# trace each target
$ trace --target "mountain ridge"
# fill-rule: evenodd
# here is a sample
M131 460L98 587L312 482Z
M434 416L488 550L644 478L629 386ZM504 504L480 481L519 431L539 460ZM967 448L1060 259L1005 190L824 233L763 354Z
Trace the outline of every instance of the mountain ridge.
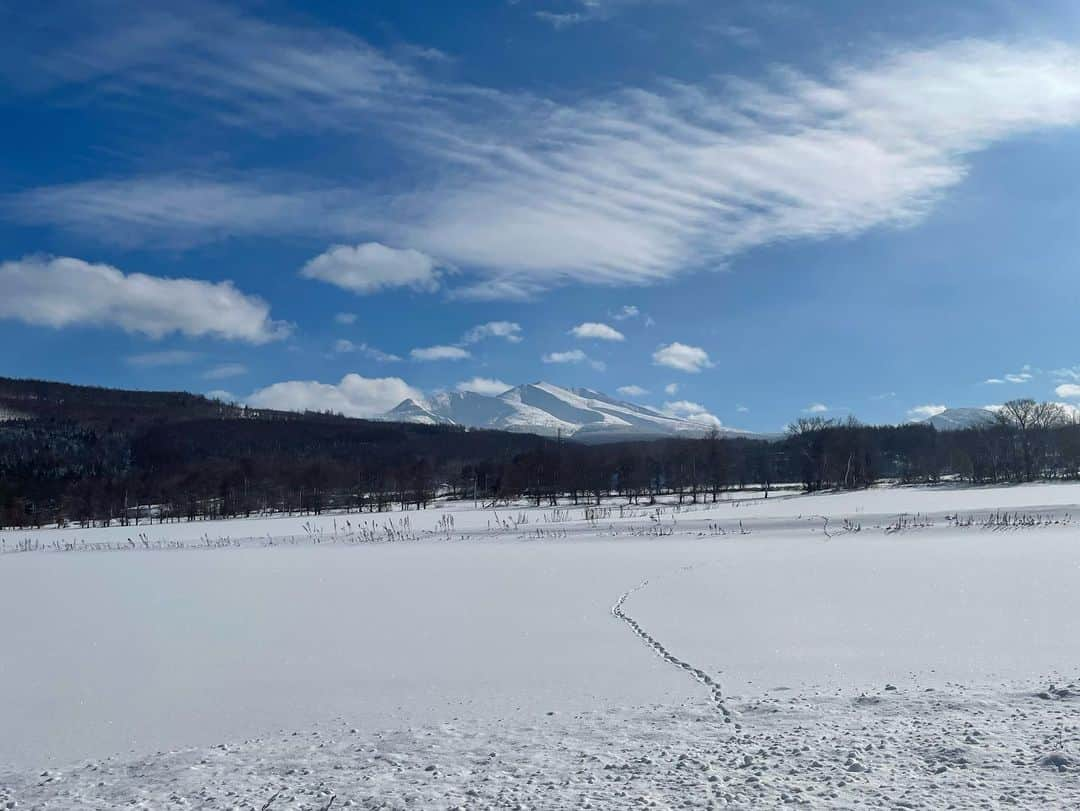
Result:
M753 433L670 415L649 407L621 400L590 388L566 388L542 381L514 386L497 395L485 395L472 392L441 392L421 402L409 397L383 415L380 419L428 424L439 424L569 437L589 443L630 439L705 436L715 428L723 436L756 436Z

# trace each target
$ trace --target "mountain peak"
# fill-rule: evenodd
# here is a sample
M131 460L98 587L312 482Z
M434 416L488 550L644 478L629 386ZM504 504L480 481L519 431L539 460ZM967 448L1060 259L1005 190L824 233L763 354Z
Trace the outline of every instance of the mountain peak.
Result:
M966 407L968 408L950 408L936 415L923 420L923 423L931 426L940 431L960 430L993 424L996 420L997 416L994 411L983 408Z
M570 389L543 380L519 385L495 396L490 396L469 392L441 392L424 404L408 399L384 415L382 419L430 424L454 424L466 427L502 430L551 436L559 435L589 442L659 438L675 436L692 437L705 436L712 427L694 421L661 413L653 409L616 399L596 390L582 387ZM721 429L725 434L748 435L740 430Z
M407 398L385 414L381 418L388 421L435 425L435 424L453 424L453 420L446 418L432 409L427 405L419 402L412 398Z

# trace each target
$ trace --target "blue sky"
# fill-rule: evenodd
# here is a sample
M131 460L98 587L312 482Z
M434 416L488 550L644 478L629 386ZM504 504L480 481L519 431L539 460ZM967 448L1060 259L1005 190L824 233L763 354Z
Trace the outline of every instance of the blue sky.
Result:
M62 11L0 0L0 117L0 374L132 387L221 391L259 406L328 408L371 417L407 397L461 387L484 391L536 380L593 388L734 427L772 431L806 412L895 423L948 406L982 406L1021 396L1080 403L1080 350L1074 337L1080 286L1080 9L1068 2L904 3L898 8L856 2L710 2L706 0L489 0L482 2L65 3Z

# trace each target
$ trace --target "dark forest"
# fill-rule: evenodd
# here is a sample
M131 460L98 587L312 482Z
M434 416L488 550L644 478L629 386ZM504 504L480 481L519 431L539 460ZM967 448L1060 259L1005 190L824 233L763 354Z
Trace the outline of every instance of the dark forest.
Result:
M185 393L126 391L35 381L0 379L0 478L0 526L7 528L57 524L145 523L246 516L269 513L319 513L327 510L376 511L425 507L436 497L477 499L489 503L526 498L538 504L597 501L610 495L645 504L664 494L692 502L716 499L722 491L752 487L767 490L778 483L797 484L806 491L864 488L885 479L906 483L934 483L947 477L977 484L1080 477L1080 427L1057 405L1024 400L1008 402L994 423L966 430L941 432L928 425L868 426L854 420L799 419L780 438L729 438L715 432L705 437L588 445L525 434L360 420L319 413L298 414L248 409Z

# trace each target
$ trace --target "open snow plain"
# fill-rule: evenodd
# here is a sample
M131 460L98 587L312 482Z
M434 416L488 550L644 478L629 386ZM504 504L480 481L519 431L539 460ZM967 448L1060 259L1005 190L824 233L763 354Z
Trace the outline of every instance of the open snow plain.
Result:
M1080 799L1080 641L1080 485L1037 485L1007 488L881 488L867 492L727 501L716 505L473 509L471 503L418 512L2 533L0 564L0 808L340 808L996 807L1077 807Z

